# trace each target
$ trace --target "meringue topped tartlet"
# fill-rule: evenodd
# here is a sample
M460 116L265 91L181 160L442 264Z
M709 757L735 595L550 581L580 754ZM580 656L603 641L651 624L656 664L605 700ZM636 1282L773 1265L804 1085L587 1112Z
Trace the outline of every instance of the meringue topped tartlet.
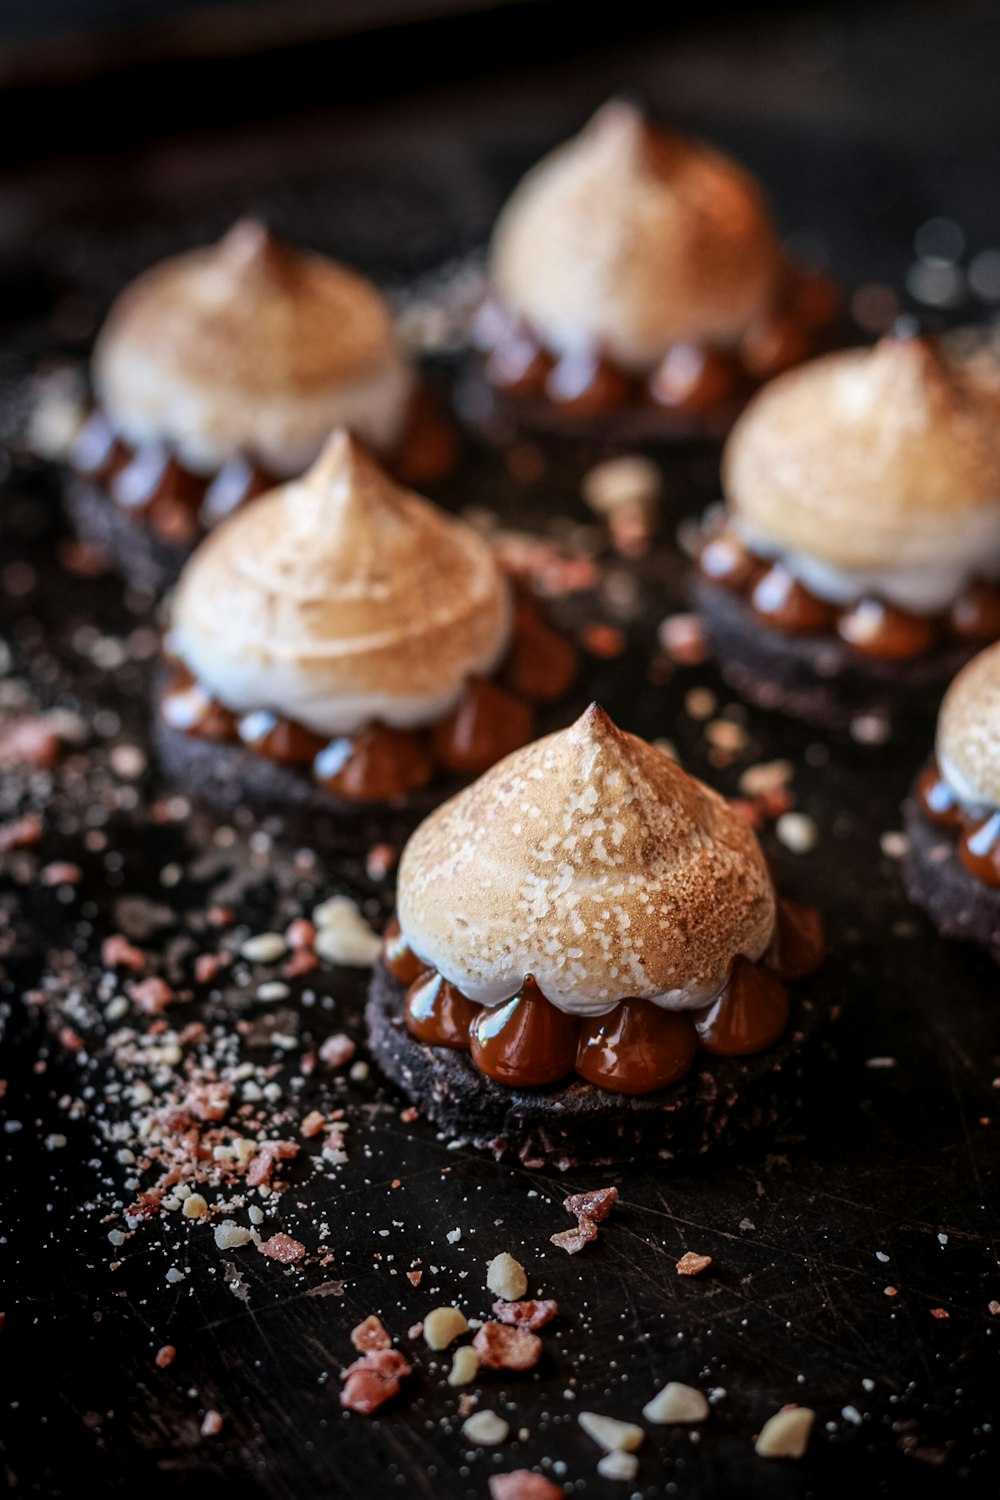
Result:
M274 808L333 808L380 802L402 803L422 789L433 798L532 738L536 707L562 697L576 672L575 650L541 620L531 600L517 596L486 541L472 528L394 483L346 430L338 430L308 473L242 506L204 540L184 569L173 597L166 650L170 668L159 702L159 750L169 770L218 807L247 802Z
M131 580L145 587L170 582L201 535L245 500L298 473L314 460L332 428L346 425L387 461L401 460L412 435L419 397L413 370L397 343L389 310L374 287L361 276L319 255L296 251L254 220L241 220L217 244L174 256L152 267L124 290L113 306L96 343L91 367L95 405L71 449L69 499L80 534L108 548Z
M516 751L426 818L407 842L399 864L396 910L373 981L368 1013L373 1051L387 1072L440 1127L497 1153L561 1165L702 1150L732 1129L772 1117L777 1075L791 1071L816 1008L787 988L819 966L824 948L817 914L777 898L764 856L750 827L722 797L684 772L666 752L622 731L595 703L571 726Z
M974 363L953 358L928 338L895 334L868 350L837 352L786 374L762 391L738 421L723 456L724 517L710 513L700 557L698 595L711 643L725 677L748 698L826 727L847 727L858 714L879 713L891 720L936 699L956 671L981 645L1000 636L1000 409L995 389Z
M827 282L792 269L782 255L764 195L754 178L725 155L702 143L654 126L629 102L606 103L579 135L552 152L525 177L501 213L488 252L490 293L476 320L473 338L483 353L486 382L514 405L522 419L592 428L596 419L654 436L695 429L725 430L754 384L829 345L838 300Z
M1000 644L994 644L974 658L958 675L945 696L939 714L934 756L918 777L904 811L907 842L904 875L909 897L928 911L942 935L977 942L1000 964Z

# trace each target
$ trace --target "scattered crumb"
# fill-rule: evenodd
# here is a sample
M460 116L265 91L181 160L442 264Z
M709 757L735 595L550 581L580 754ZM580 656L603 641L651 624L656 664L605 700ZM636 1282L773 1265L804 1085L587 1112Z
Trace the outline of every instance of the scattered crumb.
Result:
M616 1186L604 1188L573 1194L563 1200L563 1206L566 1211L578 1218L585 1218L595 1223L600 1222L607 1218L620 1195Z
M710 1256L688 1251L680 1258L676 1264L677 1273L683 1276L696 1276L704 1272L712 1263L712 1257Z
M508 1301L516 1301L524 1296L528 1286L527 1276L522 1265L507 1252L501 1252L488 1263L486 1281L487 1288L496 1296Z
M755 1443L755 1450L760 1457L800 1459L806 1451L816 1414L808 1408L791 1404L784 1407L766 1421Z
M588 1244L596 1240L598 1236L598 1230L596 1225L591 1219L581 1218L575 1228L551 1235L550 1242L570 1254L577 1254Z

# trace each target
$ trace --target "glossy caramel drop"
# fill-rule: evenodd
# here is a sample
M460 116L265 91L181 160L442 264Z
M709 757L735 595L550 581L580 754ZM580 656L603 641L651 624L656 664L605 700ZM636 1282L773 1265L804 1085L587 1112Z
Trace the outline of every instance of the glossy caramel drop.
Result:
M814 908L780 897L777 903L775 931L769 948L762 962L783 980L789 982L804 978L818 968L825 955L825 942L820 915Z
M545 391L550 400L564 410L581 416L598 415L624 405L629 399L629 384L625 375L596 351L574 351L564 354L549 371L545 384Z
M205 489L204 481L186 469L160 445L148 445L136 450L128 462L114 476L111 482L111 495L122 508L136 515L148 514L158 502L173 502L166 507L172 518L174 505L180 504L192 511L199 506Z
M224 463L207 487L201 507L200 520L207 529L213 527L248 501L273 487L276 481L257 465L240 456L234 456Z
M535 396L543 394L552 368L552 360L531 336L522 329L510 333L492 348L486 362L486 376L492 384L514 396Z
M606 1015L581 1021L576 1071L589 1082L608 1091L635 1095L657 1091L677 1081L691 1069L697 1050L697 1039L690 1015L683 1012L666 1010L642 999L625 999Z
M765 564L752 554L731 531L722 531L716 536L710 538L702 549L698 560L701 573L710 581L735 592L743 592L753 587L767 569Z
M929 648L934 638L933 624L928 619L909 614L877 599L865 599L841 616L837 627L839 636L860 656L880 660L906 660L921 654Z
M437 971L418 975L408 990L404 1005L404 1015L407 1028L414 1037L428 1045L468 1051L470 1043L470 1029L482 1009L470 1001Z
M397 920L393 917L387 925L383 937L382 957L387 969L399 982L409 987L423 974L427 972L429 966L414 953L401 929Z
M503 669L503 683L513 694L532 703L550 702L562 697L572 684L578 669L577 653L571 643L545 623L531 604L521 600L516 607L511 647Z
M383 800L403 795L426 785L433 773L433 765L424 740L415 733L374 725L352 737L334 739L320 751L313 762L314 775L320 784L346 799L360 801Z
M130 452L120 440L103 412L96 408L87 419L74 440L70 455L70 463L77 472L98 481L107 481L130 460Z
M721 996L695 1024L698 1040L703 1050L717 1056L740 1056L762 1051L776 1043L785 1031L788 1022L789 1006L787 991L783 984L772 972L739 955L733 962L727 984Z
M757 381L764 381L805 360L810 352L811 342L808 330L794 315L784 312L775 314L749 328L740 347L745 370Z
M917 784L917 798L922 811L932 821L944 827L959 828L964 826L967 821L967 816L951 788L941 775L936 764L932 763L920 773Z
M198 683L183 669L173 674L161 698L160 705L161 717L170 727L194 736L231 742L237 738L236 716L213 699L202 685Z
M457 431L449 416L425 389L419 387L411 397L404 436L391 462L392 473L400 482L419 488L437 483L449 475L457 465L460 444Z
M959 843L959 854L964 867L977 879L990 887L1000 887L1000 812L995 812L983 821L976 824L964 834Z
M283 765L295 766L311 764L326 743L323 739L302 726L265 710L257 710L244 715L239 721L238 728L239 736L245 745L259 755Z
M527 976L519 994L496 1008L481 1008L470 1029L469 1036L473 1061L486 1076L511 1087L538 1087L557 1082L573 1070L576 1058L579 1022L547 1001L531 976Z
M473 677L468 680L462 697L455 711L435 727L432 744L434 761L446 769L460 775L476 775L490 767L499 759L530 741L533 733L533 713L529 705L498 687L486 678Z
M994 584L980 582L969 585L953 603L948 620L951 631L961 639L986 642L1000 639L1000 589Z
M767 570L754 586L751 597L752 610L762 622L774 628L793 634L811 634L823 632L832 628L836 617L833 608L819 599L800 584L782 564L776 563Z
M670 349L650 378L649 387L652 397L659 405L675 410L691 412L709 411L720 406L733 396L735 384L735 371L732 361L720 351L705 346L677 345Z

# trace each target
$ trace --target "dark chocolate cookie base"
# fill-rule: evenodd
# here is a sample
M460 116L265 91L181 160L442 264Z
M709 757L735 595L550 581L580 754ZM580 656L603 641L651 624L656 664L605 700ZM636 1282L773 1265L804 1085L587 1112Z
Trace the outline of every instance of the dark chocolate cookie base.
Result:
M256 754L242 744L199 738L167 725L156 713L153 738L161 768L178 789L219 814L234 815L246 809L257 818L271 818L284 837L318 847L333 848L346 837L350 842L374 841L403 842L420 819L464 784L458 778L436 779L429 785L399 798L363 803L340 797L317 784L306 769L287 766Z
M936 712L940 699L953 677L976 653L978 646L959 644L942 646L909 661L881 661L859 657L833 635L795 636L763 625L742 596L698 576L694 599L703 621L708 644L724 679L748 701L831 731L847 731L862 715L883 718L890 729L924 721Z
M831 1007L815 998L793 997L792 1025L778 1044L767 1052L746 1058L715 1058L701 1053L690 1075L658 1094L635 1096L611 1093L577 1078L543 1089L515 1090L483 1076L465 1053L421 1044L407 1031L403 1018L404 988L379 961L374 970L366 1012L370 1049L384 1071L441 1131L502 1159L562 1170L645 1159L689 1159L774 1124L792 1110L806 1047L832 1013Z
M167 542L148 526L122 509L101 486L69 473L63 483L64 501L77 536L83 541L100 549L130 586L143 593L159 595L172 586L196 546L198 538L189 543Z
M682 412L650 403L638 403L591 415L572 411L541 396L518 396L496 388L486 377L480 356L470 355L464 362L455 385L454 402L463 421L496 446L541 439L573 445L593 460L609 453L673 443L719 442L726 436L746 402L747 396L705 412Z
M284 765L253 752L240 742L220 741L188 734L167 724L158 709L169 676L164 665L155 674L152 703L153 738L159 764L169 779L187 795L212 810L228 816L245 809L258 818L270 818L286 839L295 839L311 845L334 847L345 838L352 847L366 837L369 841L402 843L420 820L475 778L440 773L426 785L395 798L361 802L344 798L316 783L308 768ZM541 736L574 721L588 701L576 684L557 702L540 706L536 716L536 736Z
M957 850L958 831L933 823L920 808L913 794L904 806L904 826L907 837L907 849L903 864L904 883L910 899L927 912L942 937L972 942L986 949L996 962L1000 964L1000 889L991 887L971 874L962 863Z

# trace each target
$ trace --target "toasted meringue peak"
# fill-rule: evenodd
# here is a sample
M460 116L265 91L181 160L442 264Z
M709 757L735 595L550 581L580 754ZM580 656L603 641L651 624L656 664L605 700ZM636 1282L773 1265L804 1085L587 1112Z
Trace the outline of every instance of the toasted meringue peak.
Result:
M1000 646L999 642L981 652L955 678L945 697L939 714L936 750L939 768L959 800L969 809L992 809L1000 807Z
M869 350L846 350L815 360L777 378L754 398L732 432L723 459L724 488L730 509L750 533L844 569L932 568L1000 553L1000 400L973 362L952 359L927 338L890 336Z
M450 710L469 675L493 671L508 644L511 612L509 589L488 545L475 531L390 481L352 435L336 431L309 473L240 508L203 542L182 573L174 598L172 646L182 661L222 704L237 712L262 709L286 716L321 734L348 734L375 720L403 728L428 723Z
M515 994L529 972L553 1004L577 1014L602 1014L624 997L641 997L671 1008L705 1004L719 991L734 956L760 957L771 938L775 914L774 889L755 835L721 797L683 771L666 753L620 730L595 703L570 727L516 751L427 818L405 846L400 865L396 912L411 948L472 999L491 1006Z
M641 372L653 368L675 343L736 341L749 324L771 307L779 266L778 248L764 197L755 179L729 159L702 143L654 128L630 103L612 101L599 110L581 134L544 158L521 182L498 219L491 247L491 276L500 301L532 327L554 350L568 350L595 344L625 368Z
M149 269L124 291L112 308L94 351L94 379L101 402L128 443L167 443L195 470L209 472L237 453L252 457L279 474L294 473L312 461L333 425L349 425L377 449L387 450L399 440L404 426L413 377L396 345L389 311L371 283L325 257L296 251L254 220L239 220L218 244L172 257Z

